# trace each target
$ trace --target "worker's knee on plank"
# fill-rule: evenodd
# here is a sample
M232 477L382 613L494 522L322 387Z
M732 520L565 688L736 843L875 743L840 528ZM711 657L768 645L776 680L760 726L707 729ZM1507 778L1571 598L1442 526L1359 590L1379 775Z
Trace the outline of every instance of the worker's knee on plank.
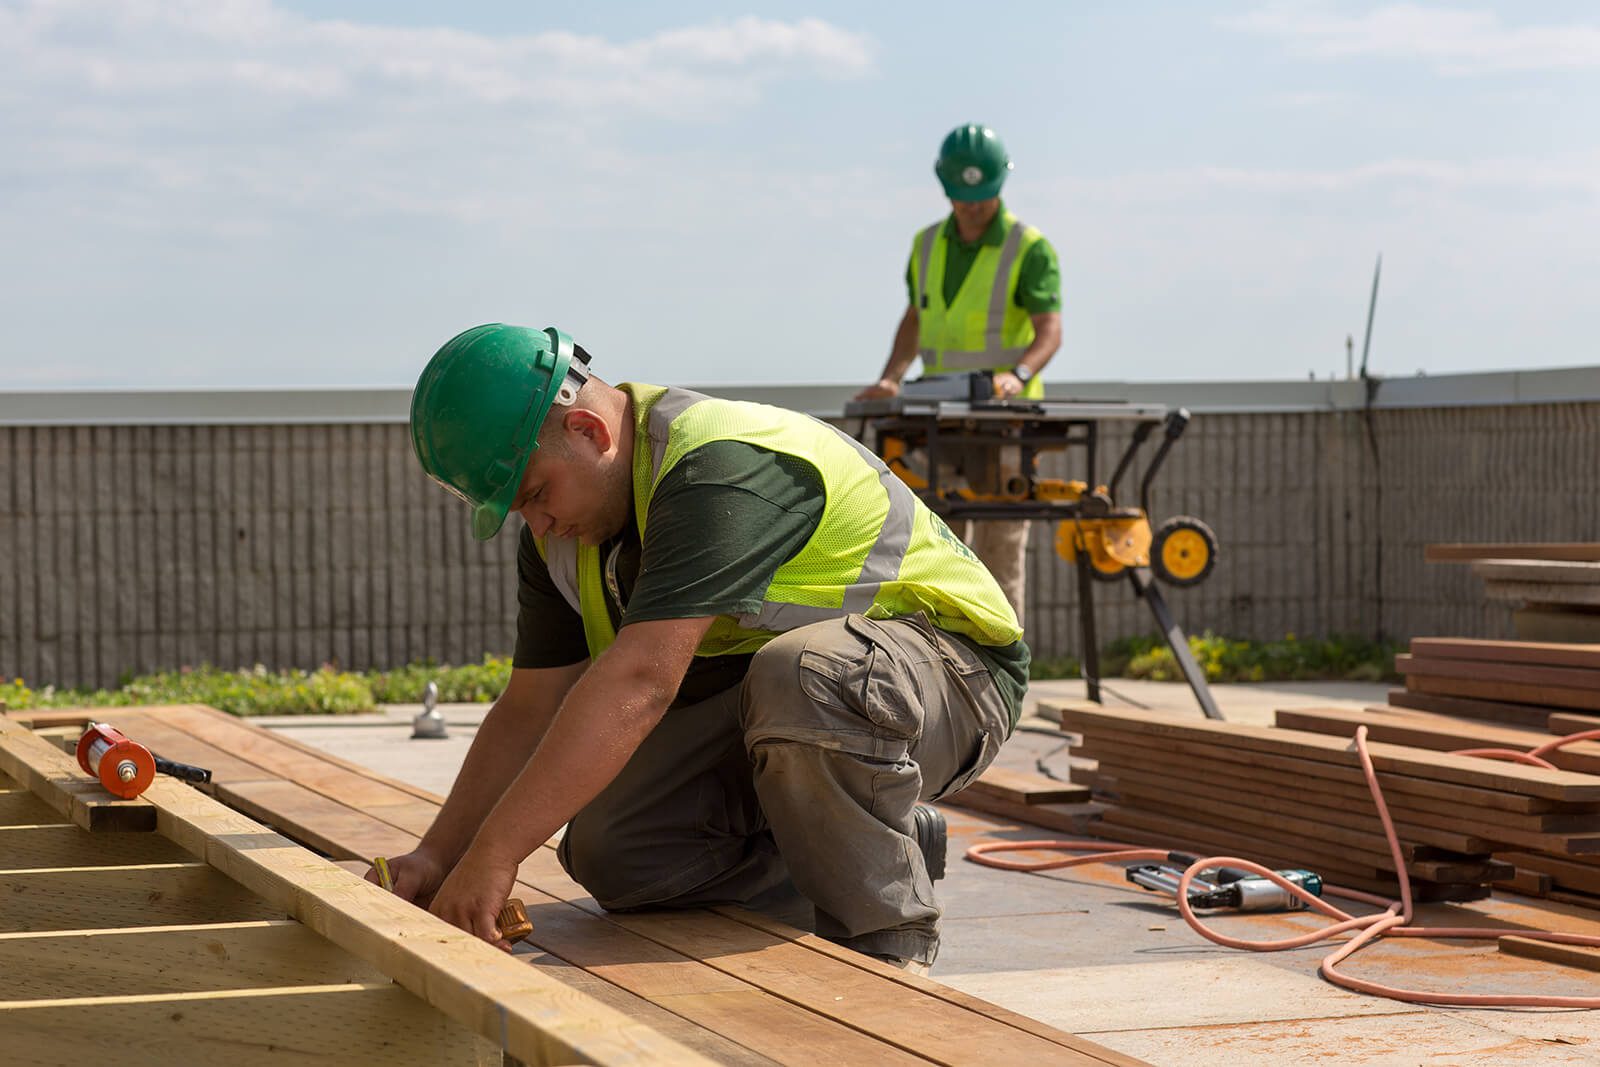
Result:
M630 847L621 830L600 819L584 819L581 813L569 823L558 850L558 856L565 870L577 882L603 907L612 910L639 905L628 903L647 887L661 879L663 871L640 861L642 849Z
M747 748L766 741L800 742L881 759L899 759L922 732L923 712L917 665L882 624L857 615L807 626L780 635L757 652L744 682L741 697L741 719Z

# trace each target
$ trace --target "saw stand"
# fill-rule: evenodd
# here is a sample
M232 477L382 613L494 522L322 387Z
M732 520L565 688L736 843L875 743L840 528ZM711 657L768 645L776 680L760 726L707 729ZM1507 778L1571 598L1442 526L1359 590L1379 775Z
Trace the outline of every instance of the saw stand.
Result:
M954 399L937 395L941 390L910 381L899 397L848 402L843 413L847 429L899 473L930 509L948 522L972 519L1042 520L1086 524L1148 518L1150 484L1189 420L1187 411L1150 403L983 399L981 387ZM1206 718L1223 719L1185 636L1160 591L1147 558L1145 564L1124 568L1136 596L1148 606ZM1083 552L1071 556L1077 571L1083 671L1089 700L1103 704L1091 565ZM1068 484L1095 487L1102 425L1131 424L1131 437L1102 493L1061 491ZM995 457L988 469L1008 471L998 492L975 493L963 483L959 488L941 484L941 473L985 453ZM1120 508L1112 503L1139 450L1157 429L1164 427L1166 432L1140 482L1140 508ZM1084 483L1060 483L1035 477L1039 454L1082 448ZM915 450L926 465L926 477L908 476L903 458ZM1019 462L1007 464L1000 459L1007 449Z

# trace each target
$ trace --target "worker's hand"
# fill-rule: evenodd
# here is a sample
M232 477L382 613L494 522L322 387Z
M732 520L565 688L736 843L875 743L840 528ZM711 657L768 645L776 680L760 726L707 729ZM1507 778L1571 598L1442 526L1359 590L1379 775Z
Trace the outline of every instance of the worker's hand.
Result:
M426 908L448 873L446 865L431 853L420 847L414 851L386 860L393 880L393 892L403 899ZM381 881L375 868L368 871L365 877L367 881L381 885Z
M993 376L993 384L996 396L1001 399L1007 399L1019 395L1025 387L1025 383L1010 371L997 371Z
M890 379L884 378L860 391L854 398L856 401L890 398L897 396L900 390L899 383Z
M508 952L512 944L500 936L498 924L499 911L511 894L515 878L515 865L484 855L480 849L469 848L434 896L429 911L450 923Z

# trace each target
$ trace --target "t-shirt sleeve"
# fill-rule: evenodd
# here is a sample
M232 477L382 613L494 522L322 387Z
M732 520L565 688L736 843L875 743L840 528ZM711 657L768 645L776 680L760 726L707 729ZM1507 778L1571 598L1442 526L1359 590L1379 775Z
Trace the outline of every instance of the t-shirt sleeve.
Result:
M914 273L914 256L908 256L905 272L905 279L908 297L908 306L915 306L917 302L917 297Z
M735 441L715 441L687 454L668 473L653 494L642 543L639 578L626 607L622 625L639 621L753 613L759 610L776 570L804 547L820 521L825 502L825 486L819 471L806 460Z
M1042 237L1031 245L1024 257L1020 268L1017 288L1014 298L1016 304L1032 314L1037 314L1060 311L1062 307L1061 284L1057 255L1047 239Z
M518 550L518 613L516 646L513 657L513 668L545 668L567 666L583 661L589 656L581 618L556 588L529 529L524 525L520 532Z

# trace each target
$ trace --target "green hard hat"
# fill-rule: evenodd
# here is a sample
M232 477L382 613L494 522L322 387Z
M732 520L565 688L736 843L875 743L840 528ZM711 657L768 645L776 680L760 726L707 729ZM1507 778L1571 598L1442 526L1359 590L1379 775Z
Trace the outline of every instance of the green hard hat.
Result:
M998 196L1012 165L1002 141L992 129L976 124L966 124L951 131L944 140L934 168L948 198L959 201L985 200Z
M574 344L568 335L554 327L541 330L502 324L486 324L462 332L439 349L422 372L412 397L410 427L413 448L426 474L472 506L472 532L479 541L492 538L503 524L537 443L537 436L550 408L566 386L570 393L562 400L569 403L588 376L585 360L574 358Z

